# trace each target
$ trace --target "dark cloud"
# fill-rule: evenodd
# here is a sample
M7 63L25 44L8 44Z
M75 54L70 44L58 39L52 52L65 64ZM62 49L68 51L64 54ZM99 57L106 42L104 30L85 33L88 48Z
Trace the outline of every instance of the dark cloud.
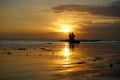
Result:
M114 2L109 5L104 6L106 5L102 6L98 6L86 5L74 4L62 5L58 5L52 8L54 11L60 13L60 12L69 11L74 11L83 12L87 12L93 15L100 15L114 17L120 17L120 1L116 1L118 2Z
M110 23L107 25L98 25L100 26L93 25L95 26L91 25L90 25L84 28L83 30L92 31L100 31L98 32L105 31L119 31L120 33L120 23Z

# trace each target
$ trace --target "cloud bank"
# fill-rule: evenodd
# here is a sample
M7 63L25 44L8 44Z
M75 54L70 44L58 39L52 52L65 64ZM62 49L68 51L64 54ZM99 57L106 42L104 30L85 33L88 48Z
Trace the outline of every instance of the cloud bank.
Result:
M91 13L89 14L96 15L106 16L113 17L120 17L120 1L116 1L118 2L114 2L108 5L98 6L87 5L73 4L62 5L58 5L52 8L56 13L58 13L66 11L71 11L84 12Z

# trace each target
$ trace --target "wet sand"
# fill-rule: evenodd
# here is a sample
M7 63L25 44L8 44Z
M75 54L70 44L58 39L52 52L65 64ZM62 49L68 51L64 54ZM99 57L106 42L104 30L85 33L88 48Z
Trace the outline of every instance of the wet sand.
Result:
M1 41L0 48L0 80L119 80L120 78L120 43L84 43L72 45L67 44L69 43L57 42L35 42L31 44L31 42L30 42L26 44L22 42L20 43L17 42L15 43L6 44L5 42L3 45Z

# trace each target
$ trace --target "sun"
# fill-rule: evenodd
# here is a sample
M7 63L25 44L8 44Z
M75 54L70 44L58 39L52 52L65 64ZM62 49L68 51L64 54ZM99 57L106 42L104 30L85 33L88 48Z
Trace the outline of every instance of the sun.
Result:
M66 33L71 32L71 29L67 28L63 28L62 30L61 28L61 31Z
M62 27L60 31L63 32L67 33L72 31L72 27L69 25L65 24L63 25L62 26Z

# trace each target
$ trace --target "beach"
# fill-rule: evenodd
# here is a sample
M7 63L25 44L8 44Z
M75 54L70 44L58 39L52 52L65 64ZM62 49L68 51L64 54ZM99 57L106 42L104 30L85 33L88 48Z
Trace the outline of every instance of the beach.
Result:
M74 44L70 45L68 42L54 41L49 41L29 40L1 40L0 43L0 80L120 80L120 43L119 41L113 42L101 42L103 41L97 42L82 42L79 44Z

